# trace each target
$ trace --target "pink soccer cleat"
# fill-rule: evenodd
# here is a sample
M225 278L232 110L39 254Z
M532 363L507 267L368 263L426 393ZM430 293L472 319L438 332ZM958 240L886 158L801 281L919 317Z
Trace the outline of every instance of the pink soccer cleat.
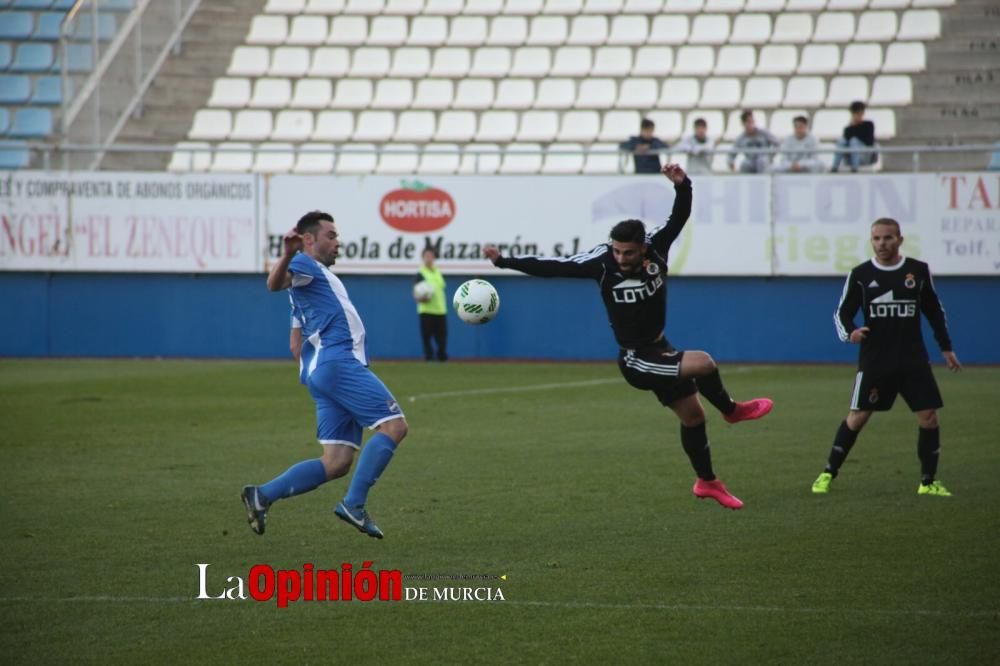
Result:
M694 495L700 499L711 498L715 499L718 503L724 507L737 510L743 507L743 503L740 499L729 493L722 481L718 479L711 481L706 481L699 478L694 485L692 491Z
M768 398L759 398L748 401L736 403L736 409L730 414L722 416L728 423L736 423L742 421L759 419L768 414L773 409L773 401Z

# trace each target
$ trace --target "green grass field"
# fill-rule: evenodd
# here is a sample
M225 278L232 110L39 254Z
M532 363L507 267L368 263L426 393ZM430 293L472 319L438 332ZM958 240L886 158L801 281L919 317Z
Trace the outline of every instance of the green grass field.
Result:
M265 537L250 533L238 495L244 483L265 481L300 459L318 455L311 401L290 363L260 362L0 360L0 520L0 663L564 663L750 664L859 663L1000 663L1000 451L1000 369L969 369L955 376L938 371L944 397L941 476L954 498L917 497L916 421L903 404L871 421L828 497L809 493L853 388L851 367L723 367L724 378L735 397L772 396L777 407L765 420L729 426L714 411L708 418L716 471L747 506L737 513L690 496L693 474L680 446L676 419L651 396L625 386L613 364L379 364L374 368L404 405L412 431L371 496L370 508L388 537L380 542L366 538L331 516L347 482L343 479L273 507ZM196 601L199 562L209 562L209 592L220 592L226 576L244 576L256 562L280 568L359 566L365 560L406 573L503 574L503 602L305 603L279 610L272 601ZM450 586L452 581L423 581L406 585Z

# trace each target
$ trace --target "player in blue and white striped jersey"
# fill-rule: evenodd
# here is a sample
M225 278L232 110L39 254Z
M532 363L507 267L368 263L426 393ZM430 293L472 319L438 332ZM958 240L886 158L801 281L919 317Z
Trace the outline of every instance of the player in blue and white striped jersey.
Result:
M382 539L383 533L367 513L366 506L369 490L388 465L398 445L407 434L408 425L397 401L368 366L365 328L341 281L329 268L336 260L340 243L333 218L327 213L313 211L305 215L283 239L284 254L269 274L267 284L271 291L289 289L292 306L293 328L296 319L301 326L300 380L308 387L317 407L317 437L323 448L323 457L299 462L274 479L260 486L245 486L241 495L251 527L257 534L264 534L267 510L275 501L307 492L330 480L346 475L352 464L355 451L361 448L362 431L365 426L376 431L361 452L355 472L344 499L333 509L337 516L369 536Z

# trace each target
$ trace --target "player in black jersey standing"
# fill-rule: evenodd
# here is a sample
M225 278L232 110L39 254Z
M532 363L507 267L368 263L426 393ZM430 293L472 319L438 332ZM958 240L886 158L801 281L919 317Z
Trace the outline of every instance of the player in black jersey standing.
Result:
M640 220L624 220L611 229L611 242L597 246L589 252L565 258L503 257L495 247L487 246L483 252L497 267L514 269L533 276L552 277L590 278L598 283L615 337L620 347L619 367L626 381L635 388L652 391L661 403L674 411L681 422L681 442L698 477L692 491L699 498L711 497L725 507L739 510L743 505L713 473L709 444L705 427L705 414L698 397L699 391L730 423L760 418L772 410L772 400L764 398L738 403L733 401L723 386L715 361L704 351L676 351L665 338L667 256L671 245L681 232L690 214L692 199L691 182L679 165L667 164L661 171L674 185L676 194L671 214L666 224L649 234Z
M889 411L899 393L916 416L919 425L918 452L921 468L920 495L950 496L949 491L935 478L940 450L940 434L936 410L943 404L921 333L920 313L927 317L949 370L958 371L961 367L951 345L944 313L926 263L900 255L900 247L903 241L898 221L881 217L871 226L871 241L875 254L873 259L854 268L848 276L834 319L840 340L860 344L859 361L849 413L837 431L826 467L811 487L814 493L826 493L873 411ZM855 327L854 316L863 307L864 326Z

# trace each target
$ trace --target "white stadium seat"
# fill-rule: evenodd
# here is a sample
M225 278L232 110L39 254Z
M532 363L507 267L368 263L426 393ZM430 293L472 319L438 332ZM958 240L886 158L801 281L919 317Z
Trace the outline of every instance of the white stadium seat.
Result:
M668 142L673 142L679 139L683 133L682 120L681 112L676 111L654 111L645 115L655 123L655 135Z
M295 157L293 146L288 143L264 143L259 145L251 170L256 173L283 173L291 171L294 165Z
M836 72L841 62L839 47L835 44L808 44L802 48L801 54L797 71L801 74L832 74Z
M435 113L431 111L421 111L407 110L400 113L397 118L396 131L393 138L396 141L410 141L423 142L430 141L434 136L436 125Z
M480 115L478 128L475 138L478 141L510 142L517 132L517 124L518 118L517 114L511 111L486 111Z
M956 5L955 4L957 0L913 0L912 5L915 7L943 7Z
M729 38L730 30L730 18L725 15L699 14L694 19L689 40L693 44L723 44ZM737 22L741 19L750 17L745 15L737 16Z
M377 15L383 11L385 4L385 0L347 0L343 13L348 14Z
M409 107L412 101L414 90L413 82L408 79L382 79L377 82L371 108L378 109L403 109Z
M689 34L689 20L688 16L666 15L659 15L653 19L647 43L651 45L675 45L687 43Z
M878 44L850 44L845 47L839 69L839 73L856 74L875 74L882 68L882 47Z
M465 14L489 16L494 16L501 13L504 5L504 0L478 0L475 2L466 2L463 12Z
M531 16L541 13L544 4L544 0L506 0L502 13L508 15Z
M253 164L253 154L249 143L225 142L218 145L210 171L217 172L248 172Z
M430 70L430 76L434 77L455 78L460 78L467 75L471 66L471 55L469 49L449 47L437 49L434 53L433 63Z
M743 11L745 4L745 0L706 0L704 8L704 12L718 12L733 13Z
M332 15L342 13L347 0L309 0L303 13L312 14L321 14Z
M617 143L595 143L590 146L587 152L582 172L588 174L607 174L620 173L622 170L622 157L619 153Z
M626 77L632 69L632 49L625 47L601 47L595 50L593 66L591 70L591 76L599 76Z
M736 17L732 34L728 42L735 44L763 44L769 40L772 28L770 15L764 14L741 14Z
M495 85L493 81L486 79L462 79L458 84L453 104L454 108L467 109L487 109L493 105L495 94Z
M869 4L869 8L874 9L898 9L910 7L911 0L870 0Z
M896 134L895 112L891 109L866 109L866 117L874 123L876 128L876 136L878 140L887 140L895 138Z
M484 44L487 38L488 26L487 20L483 17L459 16L451 20L449 35L446 44L450 46L479 46Z
M289 106L296 108L309 108L320 109L328 107L333 96L333 85L329 78L304 78L296 81L293 96Z
M272 115L270 111L264 110L242 110L236 113L230 138L241 141L260 141L269 138L272 132Z
M767 45L761 48L756 68L756 74L763 75L785 75L793 73L796 69L798 61L798 53L795 46L787 45Z
M212 155L209 143L199 142L180 142L175 145L175 150L166 169L171 172L204 171L210 167L212 160Z
M589 143L596 139L600 129L600 115L594 111L569 111L563 115L559 131L556 139L560 141L578 141Z
M801 44L809 41L813 31L813 20L811 14L797 13L779 14L774 24L774 28L770 38L771 43L792 43Z
M303 174L332 173L335 165L335 156L333 144L317 143L308 143L300 146L292 172Z
M897 30L897 20L895 12L889 11L869 11L862 14L859 20L855 40L859 42L870 41L889 41L895 39Z
M487 45L502 46L520 46L526 42L528 31L528 22L526 18L521 16L499 16L491 20L489 34L486 41Z
M592 55L590 47L576 46L563 46L555 51L554 60L550 74L552 76L585 76L589 74L592 66Z
M903 14L899 30L896 39L901 41L910 40L932 40L940 37L941 27L940 16L938 10L910 10Z
M327 18L320 16L302 16L292 18L290 30L285 42L294 45L319 45L324 43L328 36L329 25Z
M309 76L318 77L322 76L336 78L346 75L350 63L348 49L341 47L320 47L313 50L312 62L309 71Z
M623 45L636 46L644 44L647 38L649 27L649 22L647 16L627 15L613 16L607 43L611 45Z
M783 99L783 83L780 78L772 77L756 77L747 80L741 106L745 108L770 108L780 106Z
M281 141L306 141L312 136L314 129L314 118L312 112L301 110L281 110L276 116L273 130L270 139Z
M912 103L912 85L910 77L905 75L882 75L875 78L869 100L869 104L873 106L888 106L892 107L905 106Z
M357 117L353 135L353 139L357 141L366 141L383 142L389 140L395 130L395 115L390 111L377 111L368 110L360 112Z
M813 37L813 42L826 42L843 43L853 41L855 36L855 22L854 15L848 12L825 12L818 17Z
M557 46L565 43L568 35L568 23L565 17L559 16L537 16L532 19L526 45Z
M348 45L353 46L362 44L366 41L368 32L368 19L362 16L336 16L331 20L330 31L325 43L333 45Z
M822 10L827 3L827 0L788 0L784 10L788 11L817 11Z
M669 78L664 81L657 107L663 109L677 109L692 108L697 105L700 94L700 88L698 80L694 78Z
M628 14L659 14L663 6L665 0L626 0L623 9L623 13Z
M535 108L550 109L566 109L571 108L576 97L576 87L573 80L564 78L546 78L541 81L538 87L535 104Z
M246 106L249 102L251 94L251 84L248 78L219 78L214 81L211 95L207 103L208 107L217 107L238 108Z
M406 174L415 173L418 167L420 156L420 152L415 144L399 143L385 146L379 156L375 172L381 174Z
M617 85L613 79L599 78L587 78L580 83L576 101L574 105L577 108L586 108L603 109L610 108L614 105L617 95Z
M546 0L544 8L542 13L546 14L575 15L581 13L583 6L583 0Z
M784 107L805 107L812 108L822 106L826 95L826 83L822 77L814 76L799 76L788 79L783 102Z
M270 65L270 52L267 47L259 46L238 46L234 50L227 73L231 76L261 76L267 73Z
M545 154L541 172L548 174L571 174L580 173L583 167L584 159L583 146L579 143L551 143Z
M448 25L446 17L440 16L421 16L414 17L411 21L409 36L407 40L407 45L436 46L444 44L447 36Z
M469 141L475 136L477 125L477 115L471 111L448 111L441 114L438 124L437 131L434 138L438 141L455 141L464 142Z
M388 0L383 14L390 15L399 15L412 16L420 14L424 6L424 0Z
M462 10L464 4L464 0L427 0L424 10L424 14L435 14L445 16L453 16L459 14Z
M393 77L422 78L426 76L430 70L431 62L430 50L423 47L401 47L393 50L393 60L389 75Z
M349 76L354 77L380 78L388 73L391 62L389 49L380 47L364 47L354 50Z
M308 72L310 65L310 50L305 47L278 47L273 51L270 66L268 73L270 76L293 77L302 77Z
M361 109L369 106L373 96L373 88L372 81L368 79L342 79L337 82L333 99L330 105L333 108Z
M459 167L461 156L459 144L449 143L429 144L425 146L420 158L418 173L435 174L454 174Z
M656 79L646 78L631 78L624 80L621 84L615 106L619 108L630 109L648 109L654 107L658 99L659 87Z
M375 145L370 143L347 143L340 145L335 168L338 174L368 174L374 172L377 161L377 156L375 152Z
M513 61L510 72L510 76L533 77L545 77L551 69L551 58L549 49L541 47L522 47L515 50L513 54Z
M265 15L257 15L252 19L250 30L246 40L247 44L278 45L285 42L288 32L288 21L285 16Z
M813 118L812 126L812 130L816 137L821 141L834 141L842 137L843 129L850 121L850 113L845 109L840 110L824 109L816 112Z
M507 76L511 66L511 49L499 47L476 48L469 76L476 77L499 78Z
M298 14L303 12L306 4L305 0L268 0L263 13L290 14Z
M493 107L499 109L530 109L534 103L535 97L535 85L533 80L527 79L504 79L499 82Z
M786 0L747 0L744 10L748 12L776 12L781 10L784 8Z
M371 20L370 32L367 39L367 44L373 45L396 46L405 43L408 32L407 18L400 16L377 16Z
M707 76L715 66L715 49L710 46L681 46L677 51L672 73L679 76Z
M752 46L734 45L722 46L718 53L718 59L715 66L715 75L737 75L746 76L752 73L756 65L756 51Z
M540 144L534 143L512 143L506 147L499 170L500 174L530 174L537 173L541 170L543 158L543 152Z
M567 43L573 45L599 45L607 42L608 32L608 22L606 17L602 16L578 16L573 19L570 32Z
M704 0L666 0L663 9L664 13L689 13L693 14L701 12L704 6Z
M496 143L470 143L464 147L458 173L469 174L492 174L497 172L501 163L502 152Z
M867 8L869 0L829 0L827 7L828 10L853 10L851 11L863 10Z
M260 108L280 108L288 105L292 95L292 88L290 79L284 78L260 78L255 81L253 95L249 103L249 107Z
M452 81L447 79L425 79L418 81L416 93L412 107L419 109L445 109L451 106L454 93L454 85Z
M869 99L868 80L865 76L837 76L831 80L830 87L825 106L832 108L846 108L855 101L865 102Z
M913 42L893 43L888 46L882 71L886 73L897 73L918 72L926 70L926 49L922 43Z
M228 137L231 130L232 116L229 110L209 109L203 109L196 112L192 122L192 126L188 136L193 139L210 140L219 140Z
M624 4L624 0L585 0L582 9L582 13L587 14L594 14L615 15L622 12Z
M673 51L670 47L662 46L644 46L636 49L635 60L631 75L638 76L655 76L664 77L672 71L673 63Z
M516 141L534 141L549 142L555 139L559 129L559 122L558 113L553 111L527 111L521 115L518 132L516 136Z
M735 78L709 78L704 81L699 106L710 108L729 108L740 105L741 97L741 90L740 81Z
M318 114L314 131L312 136L313 140L342 142L348 140L354 131L354 114L348 111L323 111Z

